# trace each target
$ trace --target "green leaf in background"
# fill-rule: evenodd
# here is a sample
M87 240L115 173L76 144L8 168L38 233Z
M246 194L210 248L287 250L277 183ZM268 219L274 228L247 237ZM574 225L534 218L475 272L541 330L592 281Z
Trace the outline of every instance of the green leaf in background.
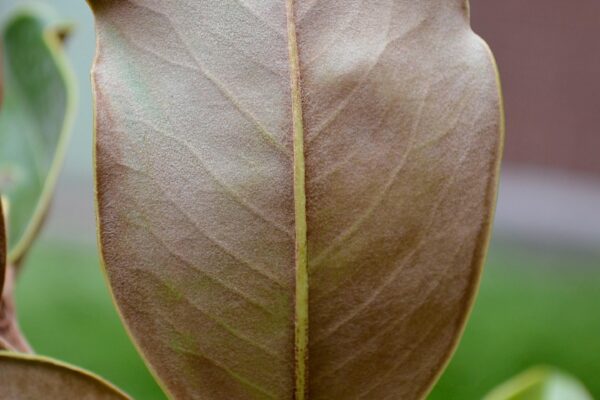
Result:
M131 398L99 377L85 371L51 359L43 357L4 352L0 352L0 400L64 399L95 400L126 400Z
M592 400L591 396L583 385L578 381L570 376L552 368L542 367L536 367L521 374L495 389L484 398L484 400Z
M75 101L74 80L61 45L68 31L68 26L51 22L56 20L44 7L26 8L13 16L2 29L2 47L4 100L0 112L0 191L7 197L10 207L7 224L9 240L8 257L10 262L16 262L22 257L38 230L48 208L63 157L74 114Z

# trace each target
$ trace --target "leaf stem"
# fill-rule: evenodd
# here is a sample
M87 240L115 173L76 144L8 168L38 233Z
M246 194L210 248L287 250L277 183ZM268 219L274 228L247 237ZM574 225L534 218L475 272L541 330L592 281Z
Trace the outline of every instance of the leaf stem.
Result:
M295 400L305 400L307 396L307 387L308 333L308 281L307 258L307 234L305 178L304 141L304 132L302 110L302 102L300 82L300 71L294 12L294 0L286 0L287 14L288 46L289 53L292 105L293 131L293 156L295 223Z

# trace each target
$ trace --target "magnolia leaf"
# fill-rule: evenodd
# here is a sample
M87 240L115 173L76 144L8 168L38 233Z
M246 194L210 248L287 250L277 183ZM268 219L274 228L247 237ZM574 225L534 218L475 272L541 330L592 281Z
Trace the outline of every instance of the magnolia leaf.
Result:
M40 227L48 208L64 155L69 132L73 121L75 103L72 74L64 53L62 43L67 30L65 25L52 23L50 13L43 8L25 8L10 19L2 31L4 95L3 104L0 110L0 190L9 200L11 208L7 223L9 235L9 261L16 263L23 256Z
M583 385L574 378L555 369L544 367L536 367L519 375L495 389L484 398L484 400L592 400L592 397Z
M119 400L130 399L130 397L99 377L85 371L57 361L43 357L17 354L5 352L0 352L0 400L31 400L38 399L93 400Z
M475 294L489 237L498 176L503 124L497 73L488 46L470 30L467 3L463 0L427 1L401 0L309 0L133 1L90 0L96 18L98 43L93 75L96 121L96 183L101 251L117 305L138 346L171 396L177 399L297 399L409 399L422 398L446 364L457 343Z

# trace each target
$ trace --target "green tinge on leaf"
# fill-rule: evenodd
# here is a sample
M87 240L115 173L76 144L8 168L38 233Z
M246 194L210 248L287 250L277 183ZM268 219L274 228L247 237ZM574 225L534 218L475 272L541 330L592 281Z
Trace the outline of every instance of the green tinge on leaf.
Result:
M130 397L109 383L97 376L81 369L48 358L0 351L0 398L13 400L36 399L83 399L106 400L119 400L130 399Z
M555 369L544 367L536 367L525 372L517 376L495 389L484 398L484 400L588 400L592 400L591 396L582 384L574 378Z
M45 8L26 8L14 15L2 29L3 104L0 110L0 190L7 198L11 205L10 214L7 218L7 229L9 234L8 257L11 262L18 261L27 249L39 229L49 205L52 194L64 156L68 136L73 122L75 102L74 80L62 47L62 42L68 29L63 25L52 23Z

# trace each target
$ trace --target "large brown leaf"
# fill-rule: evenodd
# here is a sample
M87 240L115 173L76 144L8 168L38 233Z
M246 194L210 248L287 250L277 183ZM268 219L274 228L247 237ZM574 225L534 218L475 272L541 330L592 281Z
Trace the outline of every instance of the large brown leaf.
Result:
M51 399L74 400L127 400L129 397L100 378L87 372L44 357L20 355L4 352L0 352L0 400L32 400Z
M96 103L96 173L102 253L117 304L135 340L169 393L176 399L338 399L415 399L425 395L454 349L474 297L489 236L500 159L502 116L496 71L488 47L470 30L465 0L221 0L217 1L91 0L97 22L98 48L93 74Z

